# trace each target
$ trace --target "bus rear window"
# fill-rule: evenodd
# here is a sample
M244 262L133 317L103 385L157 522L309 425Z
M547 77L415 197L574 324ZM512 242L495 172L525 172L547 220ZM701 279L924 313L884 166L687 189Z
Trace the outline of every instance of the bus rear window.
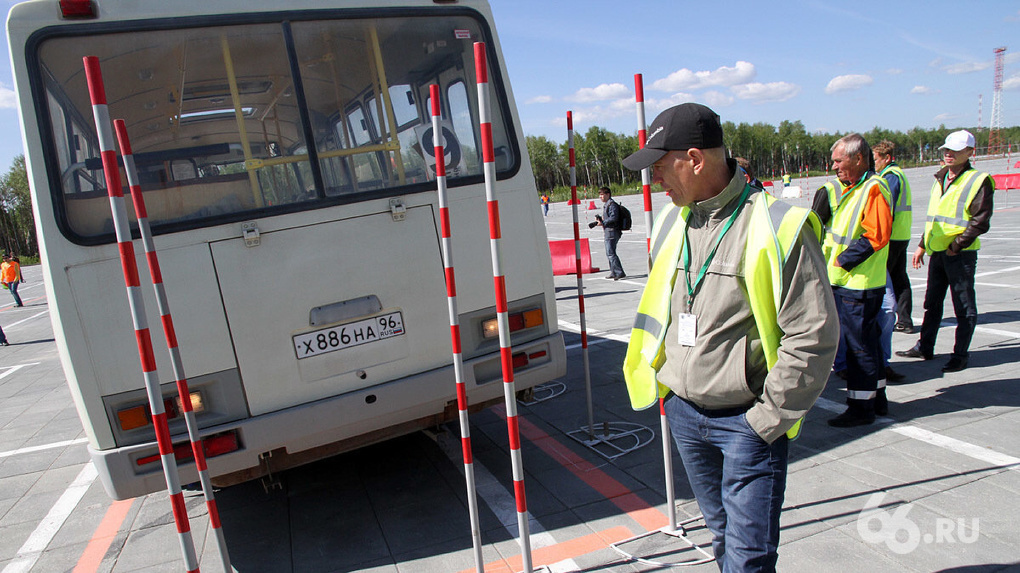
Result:
M36 41L37 82L45 88L48 125L44 136L56 209L65 232L80 243L112 242L113 228L81 54L100 57L111 118L125 120L131 140L140 183L154 232L170 232L261 216L430 190L434 175L430 162L431 150L422 150L421 139L432 123L427 105L429 84L438 83L450 97L443 104L443 117L454 134L458 163L447 168L451 187L481 177L477 127L477 95L474 91L472 42L487 38L481 19L445 13L439 15L361 19L343 18L168 29L165 22L134 24L133 29L99 34L64 26ZM491 79L493 136L499 174L516 171L518 159L504 93L497 77Z

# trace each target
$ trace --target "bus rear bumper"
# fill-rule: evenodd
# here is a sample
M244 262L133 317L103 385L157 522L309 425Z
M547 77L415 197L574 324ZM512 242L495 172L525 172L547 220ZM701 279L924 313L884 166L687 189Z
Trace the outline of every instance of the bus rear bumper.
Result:
M210 475L218 486L232 485L456 419L458 415L454 366L445 367L364 389L221 425L204 428L199 432L203 438L232 432L237 438L238 450L207 459ZM166 482L159 461L140 466L137 461L157 453L156 443L152 442L99 451L89 447L89 453L108 494L115 500L127 499L166 489ZM566 352L562 335L557 333L512 347L515 357L524 352L528 363L514 371L515 386L518 392L561 377L566 374ZM464 361L463 373L471 411L502 401L504 394L499 353ZM178 461L179 481L185 485L199 480L193 460ZM188 443L188 436L174 436L174 444Z

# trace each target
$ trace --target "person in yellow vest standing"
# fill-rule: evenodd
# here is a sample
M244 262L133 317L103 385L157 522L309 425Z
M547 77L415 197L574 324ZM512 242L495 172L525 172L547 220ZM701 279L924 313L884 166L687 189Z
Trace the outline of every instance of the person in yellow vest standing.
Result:
M888 188L884 180L873 172L871 149L861 135L854 133L841 138L831 147L831 159L838 178L822 186L816 193L812 206L827 229L822 249L828 264L828 274L839 313L841 353L845 354L848 409L827 422L836 427L850 427L873 423L877 414L884 415L888 410L885 388L884 360L881 345L881 328L878 320L887 281L888 244L893 222Z
M988 174L974 170L969 161L974 152L975 138L969 131L961 130L949 134L942 146L944 167L936 173L931 191L924 233L911 261L914 269L922 268L925 254L930 256L924 305L925 311L918 342L911 349L895 352L899 356L932 360L947 290L951 292L957 322L953 355L942 368L942 372L957 372L967 367L969 360L969 348L977 322L975 279L979 236L988 231L993 210L994 180Z
M734 160L727 159L719 116L705 105L686 103L663 111L651 124L645 147L624 159L623 164L634 172L652 166L652 181L661 185L672 201L658 214L652 233L652 268L640 301L623 368L632 408L646 409L665 397L664 411L691 485L710 532L717 561L722 571L774 571L778 557L779 521L785 493L789 443L824 387L838 341L838 323L819 243L821 224L810 210L790 206L750 186Z
M876 170L886 181L889 188L893 213L893 225L890 239L887 266L896 300L896 318L894 330L898 332L910 333L914 331L912 316L912 293L909 278L907 274L907 250L911 236L912 216L912 195L909 182L901 168L896 164L894 155L895 145L886 139L873 147L873 154Z

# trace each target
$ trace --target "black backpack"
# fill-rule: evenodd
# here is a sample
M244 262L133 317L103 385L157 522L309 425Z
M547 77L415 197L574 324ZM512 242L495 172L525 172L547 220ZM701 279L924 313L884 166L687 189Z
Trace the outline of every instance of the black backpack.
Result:
M619 203L617 203L619 209L620 227L621 231L628 231L632 229L632 217L630 211L626 207Z

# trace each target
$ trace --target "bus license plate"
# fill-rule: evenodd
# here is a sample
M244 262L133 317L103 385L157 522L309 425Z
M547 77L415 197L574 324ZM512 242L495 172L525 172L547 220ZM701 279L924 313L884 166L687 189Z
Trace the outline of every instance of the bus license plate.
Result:
M305 358L403 335L404 331L401 312L398 311L368 319L294 336L293 341L298 359Z

